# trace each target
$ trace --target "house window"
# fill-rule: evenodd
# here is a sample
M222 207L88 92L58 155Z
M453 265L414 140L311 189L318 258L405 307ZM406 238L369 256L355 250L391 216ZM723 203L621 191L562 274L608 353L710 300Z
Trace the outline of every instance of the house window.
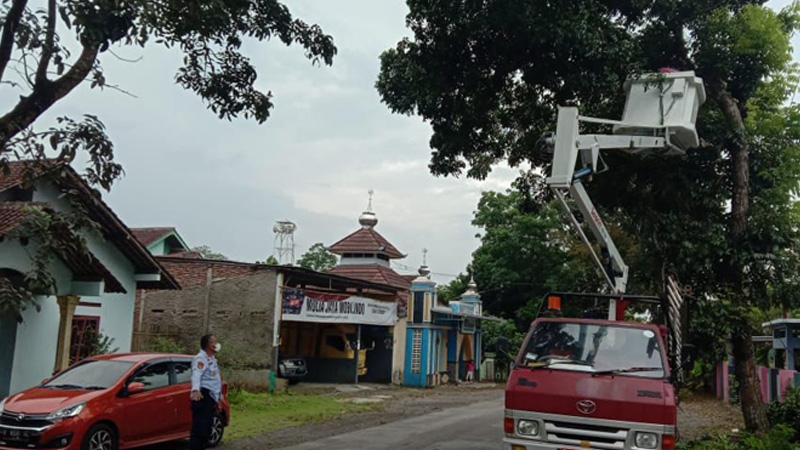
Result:
M412 374L417 374L421 373L421 364L422 342L422 330L418 329L413 330L412 345L412 351L411 370Z
M421 292L414 292L413 313L413 323L422 323L425 309L425 294Z
M73 316L70 348L70 365L92 355L96 341L98 337L100 317L96 316Z
M783 327L776 327L774 330L774 335L773 333L774 338L779 339L785 338L786 336L786 327L781 326Z
M432 301L433 297L431 293L427 292L424 295L424 307L423 322L431 322L431 315Z
M775 368L778 369L786 369L786 350L784 349L776 349L775 352Z

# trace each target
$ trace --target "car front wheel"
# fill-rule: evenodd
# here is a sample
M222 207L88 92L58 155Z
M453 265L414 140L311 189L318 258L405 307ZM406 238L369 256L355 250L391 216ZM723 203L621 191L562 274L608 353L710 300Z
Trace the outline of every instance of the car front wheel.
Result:
M223 437L224 431L224 425L223 418L221 414L215 414L212 422L212 426L211 433L209 438L208 447L212 448L218 446L221 442Z
M117 438L114 430L109 426L105 424L97 424L90 428L85 437L82 444L82 450L118 450L118 445Z

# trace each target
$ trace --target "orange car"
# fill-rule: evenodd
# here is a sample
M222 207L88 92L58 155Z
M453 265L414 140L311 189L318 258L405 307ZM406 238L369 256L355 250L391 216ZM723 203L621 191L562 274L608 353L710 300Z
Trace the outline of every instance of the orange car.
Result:
M41 448L72 450L117 450L188 438L191 427L191 356L163 354L117 354L88 358L47 380L38 386L11 396L0 402L0 449ZM222 407L214 420L209 446L219 445L230 417L230 409L227 401L223 400ZM223 383L223 394L227 390Z

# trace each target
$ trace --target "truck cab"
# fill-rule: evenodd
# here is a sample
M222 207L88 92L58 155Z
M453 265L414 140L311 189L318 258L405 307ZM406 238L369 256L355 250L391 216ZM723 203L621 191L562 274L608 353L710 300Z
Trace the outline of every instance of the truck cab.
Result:
M503 448L507 450L571 450L586 449L609 450L671 450L675 449L677 413L675 388L672 383L667 353L661 330L654 324L609 320L557 318L539 318L532 324L517 357L506 386L504 427L505 435Z

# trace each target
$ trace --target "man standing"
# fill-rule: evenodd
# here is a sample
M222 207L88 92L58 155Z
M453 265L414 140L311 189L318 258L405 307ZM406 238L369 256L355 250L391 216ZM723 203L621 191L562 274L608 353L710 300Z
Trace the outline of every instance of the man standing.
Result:
M207 334L201 337L200 344L201 350L192 362L192 387L191 396L192 424L189 450L205 450L211 434L214 416L220 408L220 403L222 399L222 387L220 371L215 356L220 350L220 345L212 334Z

